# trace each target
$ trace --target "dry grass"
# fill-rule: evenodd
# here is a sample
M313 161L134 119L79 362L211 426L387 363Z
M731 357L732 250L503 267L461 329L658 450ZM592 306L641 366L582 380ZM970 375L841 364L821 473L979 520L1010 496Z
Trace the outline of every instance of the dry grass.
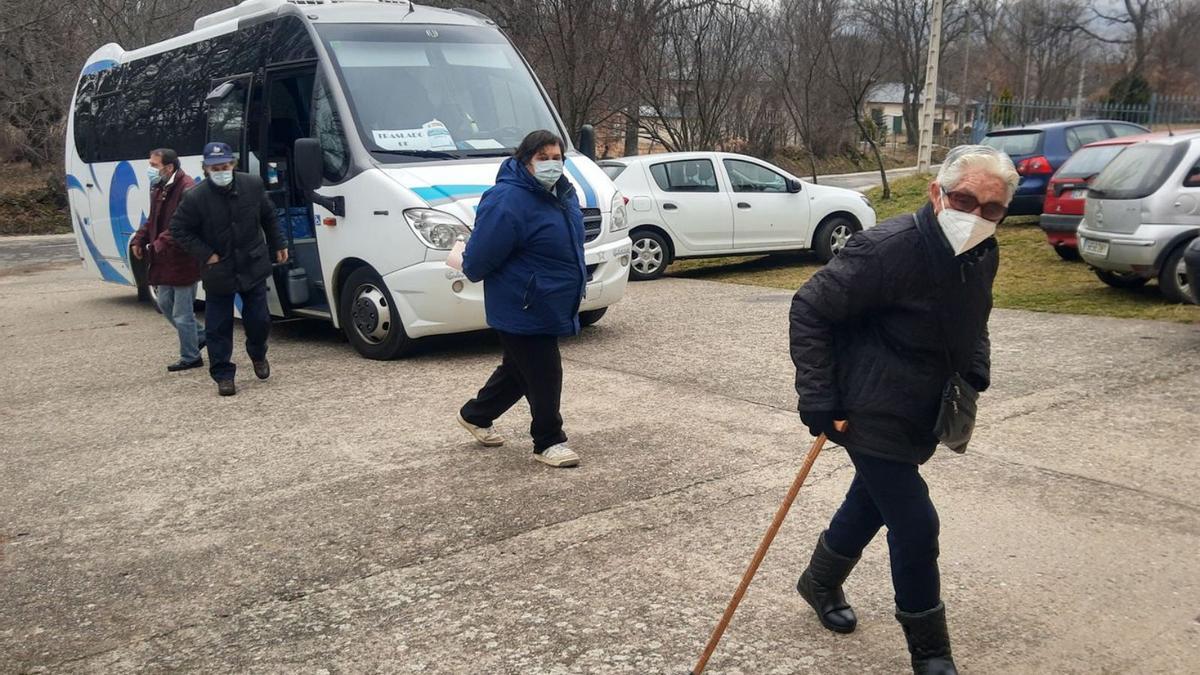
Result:
M1107 288L1083 263L1062 261L1047 244L1043 233L1034 219L1015 219L1001 226L997 235L1000 243L1001 265L994 289L995 305L999 307L1049 312L1200 323L1200 306L1172 304L1166 301L1153 284L1136 291ZM674 276L795 290L821 266L812 254L782 254L742 258L724 258L682 261L672 266L669 273ZM870 193L880 219L914 211L923 205L929 177L917 176L898 180L893 185L893 200L881 201L878 189Z
M34 170L28 164L0 164L0 235L58 234L72 232L61 171L52 169Z

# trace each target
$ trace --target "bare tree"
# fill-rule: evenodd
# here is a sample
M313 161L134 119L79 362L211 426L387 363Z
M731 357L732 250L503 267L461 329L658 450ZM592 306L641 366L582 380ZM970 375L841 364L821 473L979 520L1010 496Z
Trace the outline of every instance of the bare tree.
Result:
M812 180L817 181L816 158L829 156L840 146L844 117L837 114L830 78L832 65L830 36L835 32L840 21L845 18L842 0L783 0L775 10L768 15L769 50L775 61L769 71L791 121L800 134L808 153Z
M908 145L917 144L919 104L917 96L925 86L925 68L932 15L932 0L858 0L859 20L865 23L888 50L888 59L894 63L895 74L899 79L903 89L903 114ZM942 40L944 49L958 38L964 27L964 3L958 0L947 0L944 4Z
M707 4L674 13L664 21L651 49L646 50L641 69L644 74L641 96L650 117L641 116L640 125L643 134L673 151L715 148L725 140L731 121L730 114L739 98L745 96L753 87L754 77L749 58L754 48L759 25L749 11L742 8L717 4Z
M850 24L827 35L825 39L831 58L832 78L840 94L838 98L844 113L852 117L861 137L868 145L873 154L880 172L884 199L891 199L890 187L874 131L865 119L867 98L870 92L878 83L884 71L886 49L875 37L873 33L860 24Z
M1023 99L1065 98L1074 94L1076 79L1084 57L1093 41L1080 26L1087 18L1087 4L1082 0L977 0L973 8L973 17L991 57L993 70L1003 65L1006 82L1013 83Z

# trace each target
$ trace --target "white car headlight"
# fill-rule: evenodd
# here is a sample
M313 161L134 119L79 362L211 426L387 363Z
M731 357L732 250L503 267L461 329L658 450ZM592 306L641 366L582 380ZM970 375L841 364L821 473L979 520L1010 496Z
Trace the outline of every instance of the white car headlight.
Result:
M404 216L411 228L426 246L434 249L445 250L451 249L458 237L469 238L471 231L463 222L454 216L434 209L417 208L404 211Z
M866 195L861 195L860 193L860 197L869 208L873 208L872 204L870 200Z
M611 218L610 231L617 231L625 229L628 225L628 219L625 199L621 193L615 192L611 204Z

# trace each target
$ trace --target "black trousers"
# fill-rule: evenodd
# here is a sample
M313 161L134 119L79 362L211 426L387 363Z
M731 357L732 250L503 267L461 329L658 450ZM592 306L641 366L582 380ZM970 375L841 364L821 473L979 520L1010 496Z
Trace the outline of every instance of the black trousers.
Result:
M206 295L205 302L206 343L210 360L210 374L215 381L234 379L237 366L231 362L233 347L233 332L235 297L241 297L240 309L246 336L246 352L253 361L265 359L267 352L267 343L271 326L271 320L267 299L265 280L247 291L228 295Z
M463 406L460 413L467 422L480 427L487 427L524 397L528 400L532 416L530 432L534 443L534 452L539 454L551 446L566 442L560 410L563 375L558 340L556 336L528 336L498 332L504 351L503 360L477 395Z
M919 473L918 465L888 460L848 450L856 472L843 503L831 521L825 536L826 544L835 552L848 557L858 557L882 526L886 525L892 578L897 608L905 612L921 612L935 607L940 601L940 581L937 559L939 554L938 539L940 523L925 482Z

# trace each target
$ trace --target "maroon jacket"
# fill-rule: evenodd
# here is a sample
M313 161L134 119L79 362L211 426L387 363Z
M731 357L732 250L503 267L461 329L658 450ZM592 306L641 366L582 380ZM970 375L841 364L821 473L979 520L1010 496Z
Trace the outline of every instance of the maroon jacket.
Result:
M201 266L194 258L186 253L172 238L169 225L184 192L193 186L193 180L180 169L174 174L174 181L169 185L161 184L151 189L149 217L132 238L131 246L143 249L149 245L146 257L148 268L148 284L153 285L186 286L196 283L201 277Z

